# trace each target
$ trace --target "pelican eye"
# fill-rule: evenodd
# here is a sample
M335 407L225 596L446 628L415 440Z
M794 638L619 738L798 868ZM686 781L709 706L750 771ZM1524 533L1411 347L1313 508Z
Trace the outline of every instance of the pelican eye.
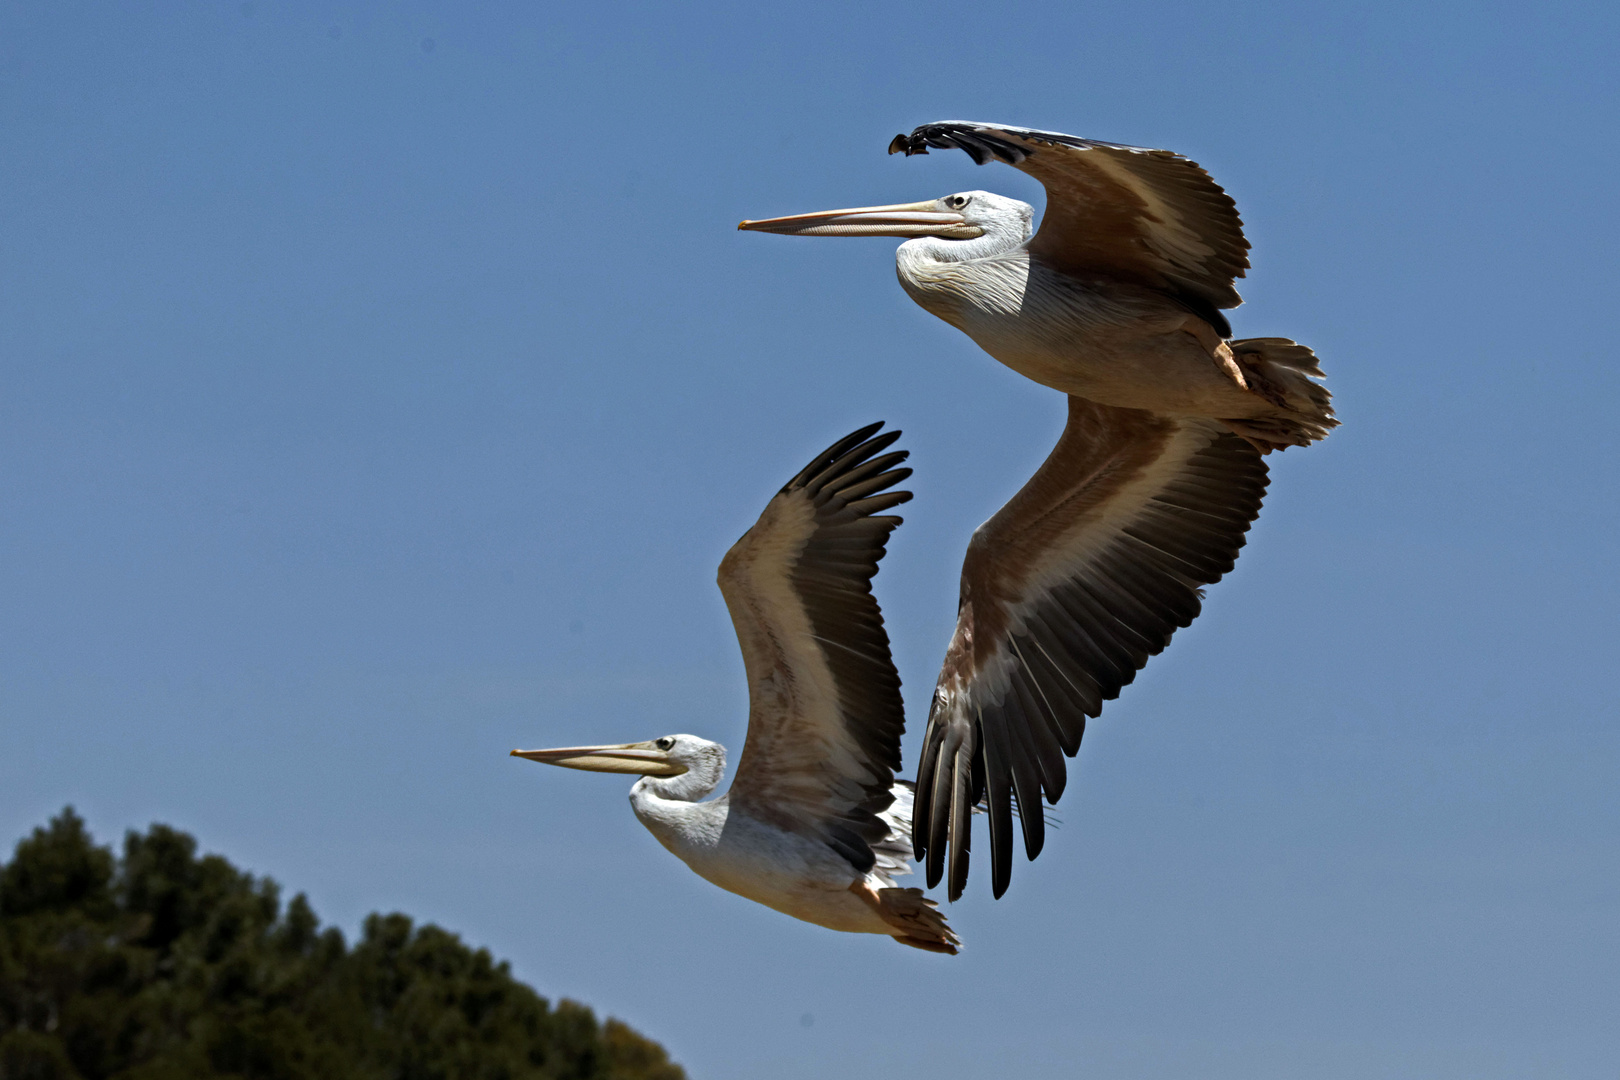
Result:
M961 195L953 195L948 197L944 200L947 207L954 210L958 210L964 208L971 200L971 196Z
M663 737L656 740L654 744L657 749L667 751L673 747L675 740L671 737Z

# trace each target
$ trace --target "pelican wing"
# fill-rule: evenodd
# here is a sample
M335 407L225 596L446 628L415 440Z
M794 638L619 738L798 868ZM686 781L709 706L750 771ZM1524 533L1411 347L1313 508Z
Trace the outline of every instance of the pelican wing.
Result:
M1233 200L1194 162L1168 151L1133 147L1024 128L967 122L942 122L922 126L892 141L889 152L926 153L928 147L962 149L981 165L997 158L1039 179L1049 196L1040 231L1029 244L1029 253L1057 269L1077 276L1098 275L1127 280L1170 293L1229 337L1231 327L1217 309L1235 307L1242 301L1232 283L1248 269L1248 244Z
M898 431L873 437L880 423L853 433L818 456L770 501L757 523L727 552L718 579L743 651L750 692L750 712L746 742L730 794L732 807L786 829L820 837L864 874L876 864L872 847L890 831L879 815L890 807L904 721L900 688L880 610L870 588L889 535L902 519L881 513L910 499L910 492L887 490L912 473L896 466L906 458L906 452L881 453L900 436Z
M926 862L929 887L939 884L949 848L949 897L958 898L967 879L971 808L982 799L987 802L994 896L1000 897L1010 881L1015 800L1029 859L1037 856L1045 839L1040 797L1055 803L1066 785L1065 757L1077 753L1086 724L1201 610L1202 587L1230 571L1267 487L1267 469L1257 450L1213 421L1108 407L1070 396L1068 424L1056 448L1026 485L973 536L963 567L958 621L936 688L920 763L913 822L914 851Z

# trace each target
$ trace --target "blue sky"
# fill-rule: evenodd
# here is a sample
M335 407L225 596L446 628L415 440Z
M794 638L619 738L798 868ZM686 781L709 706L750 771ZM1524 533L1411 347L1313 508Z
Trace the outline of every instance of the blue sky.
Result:
M10 5L0 11L0 843L73 802L106 840L159 819L285 885L351 931L368 910L401 908L488 946L545 994L581 998L663 1040L696 1077L954 1076L1283 1078L1610 1076L1620 1048L1619 696L1614 687L1617 508L1614 339L1619 17L1610 5L934 4L924 5L309 5ZM737 219L986 189L1041 202L1032 180L955 154L887 158L888 139L924 121L965 116L1174 149L1200 161L1236 197L1255 250L1237 333L1297 337L1322 355L1345 426L1322 445L1273 457L1272 493L1236 571L1211 591L1204 615L1091 728L1046 852L994 903L981 877L950 913L968 948L952 960L800 924L711 887L670 857L631 817L622 779L544 769L504 757L509 748L697 733L740 748L746 706L741 664L713 575L720 556L812 451L874 418L905 429L917 493L877 582L911 709L908 763L954 613L956 574L968 535L1031 473L1062 427L1063 404L910 303L893 279L892 240L806 241L735 233Z

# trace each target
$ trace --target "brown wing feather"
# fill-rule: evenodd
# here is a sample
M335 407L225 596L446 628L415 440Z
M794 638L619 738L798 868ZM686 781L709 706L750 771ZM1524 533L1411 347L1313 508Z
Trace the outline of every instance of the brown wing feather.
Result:
M926 862L930 888L944 875L949 853L949 897L959 897L967 877L970 834L966 808L983 798L988 807L993 893L1000 897L1010 881L1015 801L1029 859L1038 855L1045 838L1039 799L1056 803L1066 785L1065 757L1077 753L1086 724L1201 610L1201 588L1230 571L1263 499L1268 473L1259 452L1216 422L1108 407L1070 396L1068 424L1056 448L1022 490L974 534L963 566L958 622L936 688L920 763L913 831L915 854Z
M1231 328L1216 309L1235 307L1242 301L1232 282L1248 269L1248 246L1234 202L1196 163L1168 151L1141 148L1010 126L962 122L926 124L892 141L889 152L926 153L928 147L964 149L980 164L999 159L1039 179L1049 195L1041 227L1029 245L1030 254L1056 269L1075 276L1100 276L1130 281L1172 294L1229 336Z
M771 500L757 523L733 546L720 565L719 580L743 650L750 691L748 735L730 795L732 806L788 829L819 836L863 873L875 864L870 845L888 834L878 814L888 807L905 722L899 684L880 610L870 588L888 537L902 519L880 513L910 499L910 492L886 490L912 473L898 466L906 452L882 453L901 433L873 436L881 424L856 431L821 454Z

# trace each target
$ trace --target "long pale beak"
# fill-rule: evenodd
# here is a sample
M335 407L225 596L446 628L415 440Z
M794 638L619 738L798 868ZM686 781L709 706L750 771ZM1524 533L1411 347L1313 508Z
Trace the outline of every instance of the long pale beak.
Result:
M936 236L957 239L969 239L982 235L984 230L980 226L966 224L962 214L939 211L936 199L916 203L835 210L759 220L743 220L738 227L741 231L758 231L801 236L886 236L909 237Z
M513 750L510 755L533 761L588 771L634 774L667 777L677 776L687 771L685 767L671 760L667 752L660 750L651 742L534 750Z

